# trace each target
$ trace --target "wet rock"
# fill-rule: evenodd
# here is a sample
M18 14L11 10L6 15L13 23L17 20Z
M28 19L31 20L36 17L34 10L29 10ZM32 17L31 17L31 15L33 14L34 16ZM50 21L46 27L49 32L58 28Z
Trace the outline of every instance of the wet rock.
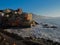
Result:
M37 42L30 41L28 40L29 41L24 40L23 43L25 43L27 45L43 45Z
M1 43L4 39L2 35L0 33L0 41Z
M43 28L58 28L58 27L52 24L42 24Z
M51 28L57 28L57 26L51 26Z

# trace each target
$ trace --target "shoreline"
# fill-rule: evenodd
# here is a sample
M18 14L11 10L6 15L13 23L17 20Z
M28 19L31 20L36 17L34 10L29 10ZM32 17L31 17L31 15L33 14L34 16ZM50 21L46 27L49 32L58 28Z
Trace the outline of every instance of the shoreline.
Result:
M1 34L2 32L3 34L8 36L9 37L13 38L18 41L22 42L27 45L33 45L31 44L40 45L60 45L60 43L56 42L54 42L51 40L42 38L38 39L37 39L30 37L24 37L24 38L20 36L19 36L16 34L7 32L7 31L0 30Z

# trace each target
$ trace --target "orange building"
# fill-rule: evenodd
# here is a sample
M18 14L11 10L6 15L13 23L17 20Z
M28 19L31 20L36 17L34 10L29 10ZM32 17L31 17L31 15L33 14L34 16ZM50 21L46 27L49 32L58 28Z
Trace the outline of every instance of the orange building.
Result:
M26 15L25 13L25 19L31 21L32 19L32 14L31 13L27 13Z

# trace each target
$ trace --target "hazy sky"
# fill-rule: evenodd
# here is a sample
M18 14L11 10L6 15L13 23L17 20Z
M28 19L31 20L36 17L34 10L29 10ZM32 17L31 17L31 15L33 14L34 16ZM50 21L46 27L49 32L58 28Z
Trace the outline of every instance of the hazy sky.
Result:
M49 16L59 17L60 15L60 0L0 0L0 9L10 8L14 9L21 8L26 12L31 12L39 15L43 15L46 16L44 15Z

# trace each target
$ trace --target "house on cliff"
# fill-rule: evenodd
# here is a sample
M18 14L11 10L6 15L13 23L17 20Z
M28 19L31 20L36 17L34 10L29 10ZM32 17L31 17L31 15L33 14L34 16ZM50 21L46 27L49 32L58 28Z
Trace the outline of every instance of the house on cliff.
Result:
M14 26L14 27L17 26L26 27L31 26L32 22L33 24L32 14L30 13L25 13L21 10L23 9L11 10L13 9L7 9L3 10L0 10L0 17L2 17L0 20L0 22L2 22L0 26L1 28L1 26L4 27L8 26L6 27L11 26L9 27Z

